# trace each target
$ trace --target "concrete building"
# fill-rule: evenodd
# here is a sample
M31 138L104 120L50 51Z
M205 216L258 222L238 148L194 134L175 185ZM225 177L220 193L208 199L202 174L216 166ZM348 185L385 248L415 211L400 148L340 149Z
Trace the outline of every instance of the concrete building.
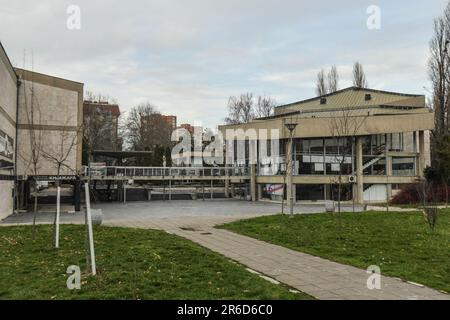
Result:
M13 201L14 179L16 156L15 152L16 148L16 139L17 99L17 89L18 79L13 67L3 47L0 42L0 204L0 220L13 212Z
M219 126L226 140L236 149L239 144L246 146L245 159L238 159L236 154L228 155L235 164L252 166L250 187L253 201L265 197L276 198L280 193L280 188L285 190L284 194L287 199L293 198L297 201L313 201L334 200L338 198L337 191L341 189L341 200L354 200L358 203L384 201L403 185L415 182L423 173L424 168L430 163L429 130L434 129L434 114L425 106L425 96L351 87L330 94L277 107L274 116L255 120L246 124ZM279 142L279 153L276 158L270 151L270 142L267 148L269 152L261 156L261 146L273 133ZM259 156L255 165L251 165L249 155L249 145L255 145ZM227 136L227 131L243 129L234 137ZM249 142L262 139L254 144Z
M0 43L0 203L0 220L13 212L14 204L14 181L17 180L16 194L20 196L22 204L26 201L26 178L31 175L52 176L58 173L57 161L61 164L59 174L64 175L75 175L81 168L82 142L83 84L76 82L13 67L4 49ZM33 151L40 149L39 157L33 157ZM39 159L32 162L32 158Z

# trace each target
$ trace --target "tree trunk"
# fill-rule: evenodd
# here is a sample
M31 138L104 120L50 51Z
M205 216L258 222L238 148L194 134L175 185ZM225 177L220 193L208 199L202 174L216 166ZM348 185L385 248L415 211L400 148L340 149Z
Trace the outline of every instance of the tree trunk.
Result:
M34 195L34 207L33 218L32 235L32 240L34 241L36 237L36 227L37 209L38 205L37 194L37 180L35 180L34 188L35 186Z

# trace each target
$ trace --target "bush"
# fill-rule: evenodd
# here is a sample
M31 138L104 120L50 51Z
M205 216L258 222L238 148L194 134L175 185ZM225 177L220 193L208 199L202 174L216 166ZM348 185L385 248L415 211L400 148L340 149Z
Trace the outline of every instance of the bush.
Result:
M396 194L390 202L392 204L417 204L421 202L421 199L418 190L420 190L418 184L409 184L402 188L400 192ZM446 202L446 186L442 184L434 186L428 193L427 198L427 202Z

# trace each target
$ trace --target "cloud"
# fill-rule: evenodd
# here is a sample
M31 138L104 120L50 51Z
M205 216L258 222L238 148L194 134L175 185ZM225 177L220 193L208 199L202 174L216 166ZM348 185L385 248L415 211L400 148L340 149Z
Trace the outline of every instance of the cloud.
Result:
M207 126L219 125L225 116L228 96L250 91L256 94L271 94L282 104L313 96L315 79L318 71L336 64L341 74L341 86L351 85L351 65L358 59L364 64L371 85L383 89L422 93L428 82L426 73L427 45L432 32L432 19L443 11L446 0L436 0L432 3L403 1L378 1L382 11L382 30L369 32L366 27L366 9L373 1L349 0L342 1L254 0L196 0L108 1L68 0L14 1L0 0L0 38L15 66L31 68L31 48L34 56L34 70L83 82L87 90L98 91L116 97L124 112L140 102L151 101L164 113L177 115L180 122L202 121ZM72 3L81 7L82 28L78 32L66 29L67 8Z

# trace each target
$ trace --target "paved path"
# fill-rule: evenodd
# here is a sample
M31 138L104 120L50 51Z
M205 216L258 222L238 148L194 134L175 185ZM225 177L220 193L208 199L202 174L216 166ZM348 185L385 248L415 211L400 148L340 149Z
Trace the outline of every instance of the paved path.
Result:
M366 284L368 275L365 270L340 264L271 244L224 230L214 229L216 225L241 219L277 213L280 206L272 203L256 203L237 201L218 201L185 201L117 204L100 204L104 214L104 225L164 230L183 237L219 253L244 265L251 269L320 299L450 299L450 296L429 288L421 287L388 277L382 277L382 290L368 290ZM24 224L31 224L33 214L20 214L2 221L0 226ZM83 223L84 214L65 214L61 216L62 223ZM324 206L296 206L296 212L309 213L323 211ZM39 214L37 223L52 223L54 214Z
M393 278L382 276L381 282L382 290L368 290L366 283L369 275L363 270L278 246L227 231L214 228L214 225L236 220L232 217L217 217L211 218L198 217L188 220L181 218L123 221L117 220L106 225L115 226L141 228L160 229L183 237L221 254L248 267L249 268L315 297L319 299L355 299L414 300L439 299L450 300L450 296L426 287L422 287Z

